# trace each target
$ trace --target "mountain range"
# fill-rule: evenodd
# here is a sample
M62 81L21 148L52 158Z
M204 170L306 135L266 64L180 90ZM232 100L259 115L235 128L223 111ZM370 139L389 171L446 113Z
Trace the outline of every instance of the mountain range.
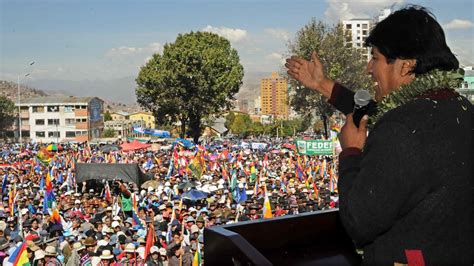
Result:
M136 104L135 87L136 89L135 77L130 76L121 78L106 80L81 80L77 81L67 80L57 80L45 79L33 80L26 83L29 87L38 89L50 94L59 94L79 96L95 96L107 101L126 104ZM249 72L244 74L243 84L236 96L237 99L242 100L252 100L256 98L260 95L260 80L264 77L269 76L271 72Z

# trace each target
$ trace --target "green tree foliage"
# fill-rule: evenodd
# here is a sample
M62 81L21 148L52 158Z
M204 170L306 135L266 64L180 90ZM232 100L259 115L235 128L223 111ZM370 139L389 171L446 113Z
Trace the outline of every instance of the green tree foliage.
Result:
M246 136L250 131L250 127L251 129L252 122L249 115L247 114L237 114L231 126L232 133L234 134Z
M104 138L110 138L115 137L115 132L112 128L108 128L104 130L102 136Z
M335 80L351 89L356 89L369 88L371 83L370 78L365 73L366 61L362 54L362 50L354 48L345 44L345 40L349 40L350 36L344 33L342 25L329 26L321 21L317 21L313 18L310 22L297 32L294 42L288 44L289 54L296 55L310 60L311 52L316 51L325 68L325 72L328 77ZM310 89L301 86L296 80L289 79L290 86L295 92L294 96L290 99L290 103L296 112L310 121L314 115L319 116L323 122L325 135L328 136L328 118L335 112L334 108L327 103L325 98L320 94Z
M15 119L15 107L13 102L4 96L0 96L0 135L3 135L2 136L6 133L6 129L10 127L13 123Z
M112 117L108 109L104 114L104 122L111 121L112 119Z
M181 138L185 135L186 127L188 127L195 142L197 142L203 128L203 120L208 116L221 113L225 110L229 110L232 106L232 100L242 84L243 68L236 50L232 48L228 40L215 34L206 32L192 32L185 34L180 34L174 43L166 44L162 55L156 53L141 69L136 81L138 86L136 90L137 100L140 105L153 112L159 123L166 125L181 121Z
M231 111L232 112L229 112L225 119L226 119L224 126L228 129L231 129L233 123L235 118L235 113Z

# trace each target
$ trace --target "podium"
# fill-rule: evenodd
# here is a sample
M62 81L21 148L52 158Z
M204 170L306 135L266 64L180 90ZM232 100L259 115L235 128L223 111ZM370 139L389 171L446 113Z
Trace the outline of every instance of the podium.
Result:
M334 210L306 213L295 215L291 215L264 220L250 221L211 227L204 230L204 265L315 265L359 265L362 259L356 252L352 241L345 231L339 219L339 210Z

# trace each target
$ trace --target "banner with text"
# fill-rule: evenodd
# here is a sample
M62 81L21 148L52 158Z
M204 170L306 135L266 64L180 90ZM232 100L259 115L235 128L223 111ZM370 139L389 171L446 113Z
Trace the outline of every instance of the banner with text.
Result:
M330 140L297 140L296 143L297 148L299 153L305 155L333 155L333 142Z

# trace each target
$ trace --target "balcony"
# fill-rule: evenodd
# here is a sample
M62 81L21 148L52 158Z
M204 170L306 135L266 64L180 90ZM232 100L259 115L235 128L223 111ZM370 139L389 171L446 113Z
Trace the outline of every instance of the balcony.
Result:
M22 112L24 111L20 112L20 117L23 118L29 118L29 113L27 112Z
M352 241L346 233L339 219L338 210L315 212L279 217L272 219L244 222L206 228L204 232L205 245L204 250L204 264L209 265L359 265L361 260L355 249Z
M21 128L21 130L24 131L30 131L30 126L28 125L23 125L22 123Z
M76 123L75 126L76 129L88 129L88 123L86 122L82 122L80 123Z

